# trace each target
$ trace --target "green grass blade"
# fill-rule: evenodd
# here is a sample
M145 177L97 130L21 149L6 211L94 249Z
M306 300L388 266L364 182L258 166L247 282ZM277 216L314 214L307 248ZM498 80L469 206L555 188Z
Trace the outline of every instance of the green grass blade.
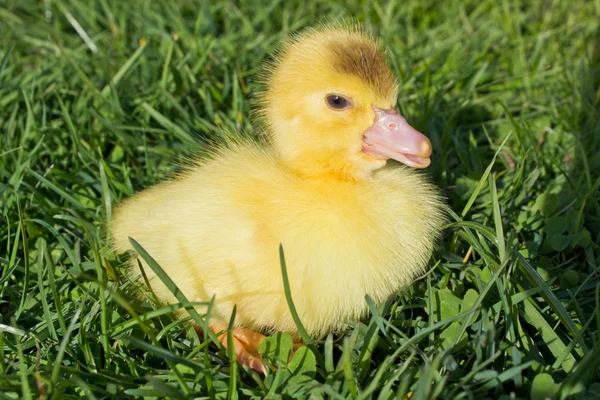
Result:
M198 143L192 136L170 120L150 105L147 103L142 103L142 108L153 118L162 126L174 135L178 139L182 141L185 145L194 147L198 145Z
M556 296L548 287L539 274L521 254L515 251L515 255L526 277L535 285L543 288L543 297L557 315L562 323L570 330L574 337L579 336L580 331L567 311ZM587 351L587 346L583 340L579 342L584 352Z
M52 371L50 378L53 386L57 385L62 364L63 359L69 342L72 334L75 329L78 322L81 314L83 310L84 303L82 302L77 310L73 316L72 315L71 321L67 329L67 334L62 338L59 349L57 353L56 359L53 366Z
M315 355L319 366L324 367L324 361L320 353L314 344L303 325L299 317L293 301L289 283L289 280L283 247L280 243L279 250L280 263L285 295L289 309L300 335L307 346Z
M131 69L134 64L142 54L147 46L149 42L144 41L128 60L124 63L111 80L110 83L105 86L101 93L104 96L108 95L111 89L116 87L127 72Z
M467 214L484 186L489 176L494 165L498 155L505 145L510 137L512 133L511 131L505 138L496 151L493 157L485 171L481 177L478 184L467 202L461 213L461 217L464 218Z

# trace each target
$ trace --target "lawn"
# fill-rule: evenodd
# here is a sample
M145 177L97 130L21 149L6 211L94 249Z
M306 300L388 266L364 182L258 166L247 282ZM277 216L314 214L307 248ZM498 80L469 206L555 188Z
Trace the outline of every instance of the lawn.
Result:
M600 29L600 1L436 0L372 1L216 1L0 0L0 294L0 399L117 398L271 398L476 399L600 398ZM398 106L411 123L431 138L434 147L433 164L426 171L445 194L451 217L425 275L405 291L381 306L371 304L372 316L316 343L287 365L287 337L273 338L283 344L268 356L279 369L266 378L229 363L228 353L205 337L197 335L186 320L176 320L171 312L187 303L154 307L133 297L135 286L126 278L106 236L114 206L124 198L170 175L186 156L223 142L230 135L256 136L251 117L251 102L257 91L256 73L279 41L289 33L320 21L354 17L384 42L401 85Z

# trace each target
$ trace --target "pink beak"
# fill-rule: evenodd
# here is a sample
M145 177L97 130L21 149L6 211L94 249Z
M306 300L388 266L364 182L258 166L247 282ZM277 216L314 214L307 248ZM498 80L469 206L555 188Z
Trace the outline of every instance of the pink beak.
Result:
M374 123L370 128L366 130L363 136L363 151L368 154L376 158L386 160L391 158L412 167L419 168L425 168L429 166L431 162L430 158L432 151L431 143L428 138L408 124L405 118L394 109L385 110L374 108L376 116Z

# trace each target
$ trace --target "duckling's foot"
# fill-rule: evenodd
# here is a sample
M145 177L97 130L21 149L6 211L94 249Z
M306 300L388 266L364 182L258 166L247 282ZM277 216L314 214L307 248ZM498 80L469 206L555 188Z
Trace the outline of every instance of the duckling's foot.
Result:
M232 332L233 348L236 358L238 362L266 375L267 371L258 351L259 346L265 336L257 332L243 328L234 328ZM218 338L221 344L226 348L228 348L228 335L227 332L220 335ZM222 329L215 329L211 326L211 330L216 333L222 331Z
M293 357L293 353L301 347L302 347L306 346L304 342L298 342L294 341L293 344L293 350L292 355Z

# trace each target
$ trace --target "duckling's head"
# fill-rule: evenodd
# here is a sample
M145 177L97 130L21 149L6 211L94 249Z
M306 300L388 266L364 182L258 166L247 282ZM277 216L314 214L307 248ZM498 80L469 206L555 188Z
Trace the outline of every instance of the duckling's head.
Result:
M431 143L425 136L410 126L395 109L398 87L396 80L379 45L371 36L355 28L332 27L309 31L289 40L283 47L268 70L266 85L261 104L263 116L266 121L272 143L279 157L293 169L306 175L333 174L350 179L364 179L375 170L382 167L390 157L411 167L424 168L430 165Z

